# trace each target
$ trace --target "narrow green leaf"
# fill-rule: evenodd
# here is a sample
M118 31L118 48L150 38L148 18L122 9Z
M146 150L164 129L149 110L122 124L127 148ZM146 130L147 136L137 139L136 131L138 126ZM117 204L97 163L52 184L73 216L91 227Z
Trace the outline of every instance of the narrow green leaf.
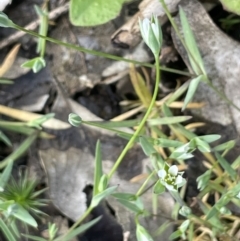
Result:
M36 130L30 127L26 126L26 123L22 122L16 122L4 121L0 121L0 127L4 129L9 130L14 132L19 133L30 136L30 135L34 134L34 133ZM39 133L39 137L44 138L53 138L54 136L42 131Z
M17 210L13 211L12 215L16 218L27 224L36 228L38 226L36 221L29 213L29 212L20 205L16 204L16 209Z
M145 154L145 155L150 156L153 154L157 153L157 152L151 143L148 142L147 138L146 138L142 136L140 137L139 138L140 144Z
M236 141L232 140L228 141L219 145L218 145L212 149L215 151L223 151L232 149L236 144Z
M100 181L101 178L103 174L102 169L102 163L101 148L101 144L99 140L98 140L96 145L95 156L95 163L94 176L94 180L93 195L96 196L99 192L98 188Z
M107 128L114 128L129 127L133 127L139 125L139 120L127 120L123 121L85 121L85 124L101 126Z
M31 240L38 241L48 241L48 240L43 238L31 235L23 234L22 235L22 236L27 238Z
M154 195L155 194L159 195L162 194L164 191L165 193L165 186L163 185L162 184L159 179L155 184L153 188Z
M114 187L109 187L109 188L104 190L103 192L99 193L95 196L93 197L90 205L91 207L95 207L98 206L98 205L103 199L112 194L116 190L118 186L112 186Z
M35 132L35 133L28 137L16 150L3 160L1 161L0 165L0 169L1 169L7 165L8 165L9 162L13 162L26 152L33 142L34 142L38 135L38 132Z
M207 220L211 219L212 217L216 217L219 213L219 212L215 206L213 206L209 211L206 217Z
M165 103L168 105L169 105L183 95L183 92L184 94L187 90L191 81L190 80L186 82L182 85L170 96Z
M1 173L0 178L0 192L4 190L4 188L8 181L10 177L12 171L13 163L11 160L4 169L5 170Z
M14 84L14 81L6 79L0 79L0 84Z
M145 228L138 223L137 224L136 232L137 240L138 241L153 241L152 237L150 235Z
M198 149L203 153L207 152L211 152L211 149L208 143L204 141L198 137L195 137L194 140Z
M20 239L21 233L20 235L18 227L16 223L17 222L12 222L8 225L10 225L10 227L12 234L18 238L19 241Z
M238 156L234 161L231 166L233 169L237 169L240 165L240 156Z
M7 15L2 12L0 12L0 27L13 27L14 25L14 23L9 19Z
M32 69L33 72L36 73L40 71L40 70L46 66L46 62L45 62L44 58L40 57L35 57L37 58L34 58L30 60L27 61L20 66L23 67Z
M39 7L40 6L34 5L34 8L36 12L39 16L43 16L47 14Z
M183 233L185 233L190 223L190 220L186 220L179 226L179 230Z
M194 35L191 29L186 16L182 8L180 6L180 11L179 9L181 23L184 35L184 39L186 44L188 48L187 50L189 59L192 67L194 71L197 75L206 75L206 72L204 67L204 63L199 51ZM190 50L190 54L189 52Z
M126 140L130 140L133 134L125 133L117 133L118 136ZM139 142L139 138L136 138L135 143Z
M58 231L58 228L55 223L48 223L49 237L52 241L55 237Z
M121 131L117 129L114 129L109 127L108 128L109 124L111 125L115 125L115 123L111 122L112 123L110 124L110 122L107 122L105 125L105 122L99 121L83 121L82 119L81 123L83 123L83 124L92 126L111 131L117 134L125 139L131 138L132 134L126 133L128 132Z
M162 110L164 114L165 117L173 117L173 115L169 107L164 103L162 106Z
M163 147L168 148L173 147L177 148L175 147L179 147L185 144L179 141L166 139L164 138L158 138L155 144L160 146Z
M45 115L44 115L39 118L33 120L26 123L27 126L34 127L38 129L41 129L41 125L48 120L54 117L56 115L53 113L49 113Z
M177 160L186 160L194 157L195 156L190 153L179 153L175 152L171 154L169 158Z
M166 229L172 225L170 221L166 221L154 232L153 236L156 237L161 235Z
M60 237L56 239L53 240L56 241L67 241L71 239L84 232L97 223L101 219L101 215L100 217L98 217L94 219L89 222L82 225L81 226L76 228L66 235L66 237L64 234L64 239L61 238L63 237Z
M117 201L123 205L125 207L131 211L132 211L137 214L140 214L144 211L142 210L134 203L133 202L122 199L117 199Z
M179 230L178 230L174 232L169 236L169 240L173 240L179 238L182 234L183 233Z
M210 170L208 170L197 178L198 187L197 188L201 191L207 186L211 177L212 170L208 169Z
M172 129L177 132L178 132L184 136L189 140L191 140L197 136L197 135L190 131L186 129L183 125L179 124L175 124L177 125L172 126Z
M186 107L191 101L192 100L195 93L199 84L203 77L203 75L199 75L199 76L191 80L186 96L184 100L184 104L182 108L182 110L185 110Z
M232 179L234 181L235 181L238 175L237 174L237 173L225 159L226 158L223 158L220 154L216 152L215 154L218 161L223 168L228 174Z
M98 192L102 192L103 191L107 188L109 180L108 181L108 176L109 175L103 174L100 179L98 186Z
M12 146L12 144L8 137L1 131L0 132L0 140L6 144L8 146Z
M137 197L136 196L135 194L127 193L114 193L110 196L112 196L118 199L130 201L135 201Z
M0 228L2 231L2 232L6 237L8 241L16 241L16 240L12 233L7 226L4 221L0 218Z
M188 120L192 118L191 116L175 116L173 117L165 117L153 119L148 120L148 124L151 126L160 125L167 125L171 124L180 123Z
M198 136L198 138L208 143L211 143L221 138L221 135L213 134L212 135L208 135Z
M141 211L142 209L144 213L144 205L142 199L138 196L134 203L135 203L135 204ZM146 211L145 213L147 213Z
M188 240L194 240L194 229L195 231L194 226L194 222L191 222L188 229Z

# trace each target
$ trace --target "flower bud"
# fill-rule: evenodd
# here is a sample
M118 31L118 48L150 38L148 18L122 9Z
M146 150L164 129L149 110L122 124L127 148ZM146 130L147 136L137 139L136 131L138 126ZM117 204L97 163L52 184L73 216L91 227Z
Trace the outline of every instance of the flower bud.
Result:
M154 55L158 55L160 51L162 43L162 33L161 28L159 24L158 18L156 16L152 16L150 21L148 18L146 18L141 21L140 19L139 22L141 34L145 43L146 43L153 53Z

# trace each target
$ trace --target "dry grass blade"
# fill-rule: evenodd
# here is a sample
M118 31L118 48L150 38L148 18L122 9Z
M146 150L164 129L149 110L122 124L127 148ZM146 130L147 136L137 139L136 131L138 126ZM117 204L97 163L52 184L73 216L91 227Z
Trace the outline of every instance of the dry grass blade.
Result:
M112 119L110 120L113 121L122 121L127 119L131 117L144 109L144 106L140 106L136 108L135 108L120 115L115 117Z
M18 120L25 121L32 121L43 116L43 115L33 113L25 111L12 108L1 105L0 106L0 113L8 116ZM42 126L46 128L53 129L66 129L71 127L70 124L54 118L52 118L43 123Z
M0 77L2 77L11 67L15 60L19 50L20 46L20 44L16 44L18 45L15 45L7 55L4 60L1 66L0 67Z
M186 109L197 109L201 108L206 104L203 102L190 102L186 107ZM175 101L168 105L168 107L173 108L182 108L184 106L184 102L179 101Z
M197 122L195 123L191 123L185 126L186 129L189 130L193 130L199 127L201 127L207 125L203 122Z
M130 65L130 70L129 72L131 81L135 91L141 101L146 108L148 108L152 98L152 96L150 92L145 83L145 82L142 77L136 70L133 64Z

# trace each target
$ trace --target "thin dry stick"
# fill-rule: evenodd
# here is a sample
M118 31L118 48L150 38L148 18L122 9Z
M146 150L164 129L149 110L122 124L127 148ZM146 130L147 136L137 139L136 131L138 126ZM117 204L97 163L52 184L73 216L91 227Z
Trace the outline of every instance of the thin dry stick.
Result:
M0 49L1 49L15 42L20 38L26 34L25 32L21 31L17 31L17 32L11 35L4 39L0 42ZM56 18L62 14L68 11L69 7L69 3L66 3L66 4L57 8L50 12L49 13L49 20L52 20ZM40 23L40 19L37 19L30 23L26 26L24 28L28 30L32 30L36 29L39 25Z

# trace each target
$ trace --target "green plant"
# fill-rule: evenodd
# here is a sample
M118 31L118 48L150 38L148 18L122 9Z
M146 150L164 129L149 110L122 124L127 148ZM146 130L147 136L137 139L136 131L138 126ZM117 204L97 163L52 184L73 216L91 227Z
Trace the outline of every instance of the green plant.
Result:
M69 232L57 238L57 227L53 224L49 225L49 241L65 241L82 232L97 222L99 218L81 226L82 222L103 199L111 195L120 203L135 214L136 234L138 240L153 240L147 229L140 224L140 217L158 215L156 196L168 190L176 202L175 208L169 222L164 223L152 236L157 236L172 223L177 224L179 228L168 238L182 240L237 240L237 228L240 224L240 219L228 209L227 204L233 203L240 208L240 186L237 171L239 167L240 158L237 158L231 165L225 158L226 153L236 144L234 140L214 147L212 143L221 137L217 135L211 135L197 136L182 123L191 118L187 116L174 116L169 106L186 91L187 91L182 107L183 110L189 105L200 82L204 82L228 103L239 110L237 106L229 100L212 85L205 70L204 64L186 17L182 9L180 9L180 15L183 32L183 37L180 33L163 0L160 0L173 26L188 54L193 74L185 73L171 69L172 72L181 73L193 78L184 84L170 96L164 99L159 107L156 102L160 79L160 70L170 70L159 66L159 54L162 42L161 30L157 18L153 16L150 20L146 19L140 22L140 28L143 39L151 50L155 58L156 78L154 91L152 96L140 75L134 70L134 87L141 103L145 109L142 121L134 120L118 122L97 122L85 121L80 117L73 113L69 115L69 121L72 125L77 127L82 124L108 129L129 141L109 173L103 173L102 169L101 146L97 141L95 156L95 169L93 195L90 205L81 218L70 228ZM145 181L136 193L117 193L117 186L109 187L110 180L115 173L125 155L134 143L138 143L151 161L151 166ZM183 172L178 171L178 165L185 165L185 160L194 157L196 149L204 155L206 172L197 178L199 193L195 199L195 204L198 208L198 215L190 204L184 201L184 192L187 181L183 176ZM46 37L46 31L39 34L26 30L14 24L6 15L0 14L0 25L4 27L11 27L26 32L44 40L42 50L44 50L45 41L50 41L76 50L109 58L116 60L120 60L149 67L153 67L152 65L122 58L76 46ZM153 205L152 214L145 210L141 197L150 186L153 191ZM13 155L3 162L5 167L2 176L3 183L2 188L4 190L13 160L20 156L13 153ZM2 207L3 212L14 215L15 211L11 198L5 198ZM14 227L8 228L0 219L0 226L9 240L13 240L13 233L17 233ZM116 129L123 126L128 127L137 126L137 130L132 135ZM19 154L27 149L37 135L34 129L35 137L32 133ZM73 6L81 2L71 1L71 19L76 18L76 12L73 12ZM28 123L31 128L40 129L39 120L32 123ZM161 125L167 125L170 131L169 136L162 132ZM46 239L29 235L24 235L33 240L46 241ZM209 196L214 197L214 205L208 201ZM9 144L9 140L3 135L2 140ZM16 198L14 189L9 197ZM25 212L22 218L30 217ZM151 135L146 135L146 128ZM42 18L47 17L41 12ZM26 210L29 206L22 207ZM31 220L32 224L37 225ZM136 83L140 83L139 87Z
M13 161L7 163L7 165L4 170L1 174L0 179L1 188L0 205L0 228L8 240L13 241L17 239L20 235L16 223L16 219L22 222L26 228L28 224L29 225L37 228L37 223L32 215L38 215L43 213L38 208L46 204L46 200L38 199L38 196L45 190L35 191L37 183L35 180L29 180L26 173L21 177L18 182L10 177L13 164Z

